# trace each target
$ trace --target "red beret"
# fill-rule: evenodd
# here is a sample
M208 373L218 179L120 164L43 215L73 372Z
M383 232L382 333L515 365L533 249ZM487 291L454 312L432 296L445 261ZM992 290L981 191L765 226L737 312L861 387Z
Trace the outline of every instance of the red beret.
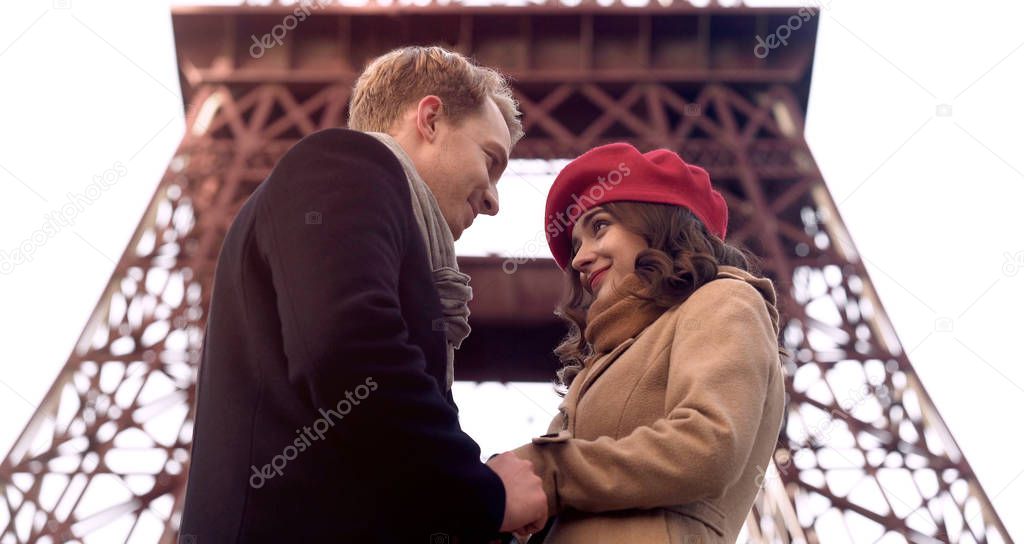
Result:
M558 265L564 270L569 265L571 250L571 233L576 220L588 210L600 204L618 201L633 201L672 204L687 208L702 222L709 231L724 240L728 221L728 210L724 199L720 193L712 188L709 175L704 169L686 163L675 153L663 148L642 154L632 145L625 143L613 143L592 149L571 162L558 174L548 194L545 212L545 231L550 249Z

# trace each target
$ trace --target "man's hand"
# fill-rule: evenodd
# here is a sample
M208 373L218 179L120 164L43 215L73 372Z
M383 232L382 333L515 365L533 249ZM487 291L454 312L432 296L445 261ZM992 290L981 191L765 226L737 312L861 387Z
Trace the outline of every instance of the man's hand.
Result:
M545 521L534 522L528 525L512 532L520 544L526 544L534 533L536 533L543 529L545 525Z
M505 513L500 532L509 532L518 530L527 526L540 524L542 528L548 517L547 499L543 489L541 479L534 473L532 463L526 459L521 459L512 452L507 452L492 458L486 463L498 475L504 484L506 495Z

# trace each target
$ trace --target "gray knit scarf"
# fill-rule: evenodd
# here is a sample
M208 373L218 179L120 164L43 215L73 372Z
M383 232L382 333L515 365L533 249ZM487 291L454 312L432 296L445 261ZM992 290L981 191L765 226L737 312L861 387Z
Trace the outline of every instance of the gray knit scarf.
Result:
M468 321L469 313L468 303L472 298L472 289L469 285L471 277L459 271L455 253L454 238L434 196L415 168L411 159L394 138L385 133L366 132L387 146L400 161L409 183L413 212L420 231L426 243L434 284L440 296L443 312L443 327L447 342L446 391L451 389L454 378L454 352L471 331Z

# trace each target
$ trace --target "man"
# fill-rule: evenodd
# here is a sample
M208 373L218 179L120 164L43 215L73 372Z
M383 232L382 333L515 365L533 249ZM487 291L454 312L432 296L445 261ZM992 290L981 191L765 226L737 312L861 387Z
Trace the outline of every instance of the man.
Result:
M498 213L496 184L523 129L508 84L499 74L440 47L399 49L373 61L357 81L350 107L350 129L328 129L309 135L289 150L241 209L228 232L219 257L198 382L196 422L189 479L180 534L183 542L485 542L502 533L536 525L548 517L545 496L531 465L508 453L481 464L479 448L460 428L451 391L453 351L468 333L469 278L457 270L453 243L480 213Z

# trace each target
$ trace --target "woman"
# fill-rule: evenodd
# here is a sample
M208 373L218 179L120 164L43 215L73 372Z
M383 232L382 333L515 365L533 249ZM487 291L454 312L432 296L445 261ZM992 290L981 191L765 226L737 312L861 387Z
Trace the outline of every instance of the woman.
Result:
M728 213L724 198L712 188L707 173L665 149L642 154L629 144L616 143L593 149L571 162L558 176L547 197L546 216L559 222L546 228L550 250L568 278L569 296L558 312L571 330L556 352L564 365L557 377L567 391L548 432L514 451L531 462L543 481L551 515L557 516L544 542L556 544L734 542L751 507L776 443L783 417L784 387L775 294L771 280L755 275L751 255L724 243Z

